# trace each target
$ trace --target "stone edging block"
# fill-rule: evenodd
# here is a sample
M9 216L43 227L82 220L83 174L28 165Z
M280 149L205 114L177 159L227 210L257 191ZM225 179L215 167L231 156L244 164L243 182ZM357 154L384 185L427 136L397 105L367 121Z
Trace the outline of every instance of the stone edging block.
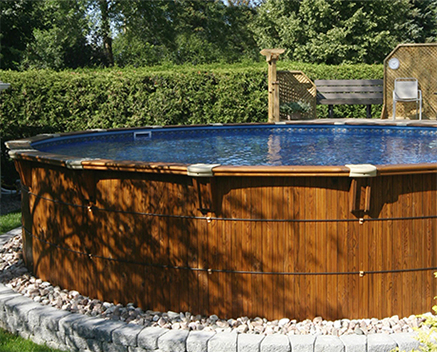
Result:
M169 330L167 329L162 328L158 327L149 327L151 328L146 328L141 331L138 336L138 346L145 349L146 350L157 350L158 348L158 339L163 335L169 332Z
M345 352L367 352L367 337L364 335L344 335L346 336L341 336L340 339L343 343L345 347Z
M397 346L396 342L393 339L390 335L384 334L371 334L373 335L368 335L368 352L389 352L396 348Z
M345 344L341 341L339 337L330 335L323 335L317 337L315 343L314 351L317 352L344 352L345 348Z
M160 336L158 340L158 347L160 351L167 352L186 352L186 342L189 334L189 330L169 330L168 332Z
M278 334L275 334L271 335L267 335L263 340L261 343L261 352L291 352L291 348L289 338L285 335Z
M235 331L218 333L203 331L172 330L156 327L149 327L92 317L60 310L50 306L44 306L0 284L0 326L40 344L46 343L49 347L72 351L101 352L143 352L150 351L173 352L389 352L398 347L402 351L410 351L419 347L419 342L414 338L415 334L400 333L389 335L384 334L335 336L291 335L283 335L277 334L271 335L239 334Z
M260 352L260 346L265 337L265 335L253 334L240 334L238 337L238 352Z
M316 337L312 335L289 335L289 339L291 346L292 351L295 352L313 352L314 350L315 341Z
M415 338L415 334L411 333L396 333L398 334L394 334L390 335L392 338L396 343L399 348L400 351L405 351L418 350L420 345L419 341Z
M222 332L216 334L208 341L207 350L217 352L237 352L237 342L238 334L235 332Z

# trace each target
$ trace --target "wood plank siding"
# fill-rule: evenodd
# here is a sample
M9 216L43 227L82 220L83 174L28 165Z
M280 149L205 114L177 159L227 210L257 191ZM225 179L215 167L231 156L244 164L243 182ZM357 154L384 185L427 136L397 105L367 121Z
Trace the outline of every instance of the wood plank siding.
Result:
M216 314L221 318L244 316L254 317L307 319L320 315L326 319L386 317L396 314L402 317L430 311L437 292L437 282L431 271L422 268L437 268L437 175L434 171L426 173L404 171L375 177L357 183L357 194L353 194L351 185L354 179L346 176L323 176L322 172L303 176L271 175L235 176L230 172L210 178L198 179L181 174L116 171L108 168L75 170L36 161L16 159L23 180L23 231L26 263L37 276L63 288L74 289L90 297L122 303L134 302L144 309L167 311L189 311L194 314ZM357 196L358 209L351 213L350 205L352 196ZM369 212L362 211L368 194ZM364 193L368 185L371 193Z

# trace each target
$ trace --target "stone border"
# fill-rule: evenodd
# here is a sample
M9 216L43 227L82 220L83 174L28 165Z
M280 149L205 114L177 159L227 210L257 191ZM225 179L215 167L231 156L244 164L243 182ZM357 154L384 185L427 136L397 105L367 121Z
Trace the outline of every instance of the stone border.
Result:
M419 347L419 343L414 337L415 333L407 333L359 335L346 335L339 337L328 335L288 335L276 334L272 335L240 334L233 332L225 332L219 333L202 331L172 330L156 327L145 327L138 325L92 317L57 309L51 306L44 306L16 292L0 283L0 327L40 344L63 350L90 352L144 352L148 351L165 352L323 352L389 352L398 346L400 351L410 351ZM22 232L20 227L0 236L0 247L10 238Z

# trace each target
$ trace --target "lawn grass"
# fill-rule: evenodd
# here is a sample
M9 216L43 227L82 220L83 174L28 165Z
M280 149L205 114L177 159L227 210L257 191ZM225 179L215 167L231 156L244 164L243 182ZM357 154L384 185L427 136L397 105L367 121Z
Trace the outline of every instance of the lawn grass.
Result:
M0 216L0 234L2 234L16 228L21 226L21 212L19 211Z
M24 339L19 336L10 333L0 328L0 352L60 352L60 350L52 349L46 346L36 344L29 340ZM0 216L0 234L2 234L18 227L21 226L21 212L15 212Z
M57 352L61 350L52 349L46 346L36 344L29 340L26 340L16 335L10 333L4 330L0 329L0 352Z

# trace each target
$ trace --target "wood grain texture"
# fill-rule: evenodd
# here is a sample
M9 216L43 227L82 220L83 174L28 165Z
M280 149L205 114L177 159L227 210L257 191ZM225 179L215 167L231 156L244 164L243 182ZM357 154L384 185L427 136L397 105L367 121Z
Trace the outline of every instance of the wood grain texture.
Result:
M64 288L75 289L90 297L125 303L134 302L144 309L186 311L196 314L216 314L222 318L245 316L275 319L285 317L304 319L320 315L327 319L384 317L396 314L402 317L429 311L437 294L437 280L433 279L433 270L409 271L404 270L437 267L437 218L437 183L437 173L391 174L372 178L368 212L364 206L351 213L352 179L347 177L302 176L288 177L281 175L243 177L227 175L214 178L214 188L206 180L200 188L192 177L176 174L137 173L111 170L72 170L57 166L24 161L19 167L27 177L28 192L23 195L23 223L25 227L25 260L36 275ZM213 205L206 215L199 210L206 199Z

